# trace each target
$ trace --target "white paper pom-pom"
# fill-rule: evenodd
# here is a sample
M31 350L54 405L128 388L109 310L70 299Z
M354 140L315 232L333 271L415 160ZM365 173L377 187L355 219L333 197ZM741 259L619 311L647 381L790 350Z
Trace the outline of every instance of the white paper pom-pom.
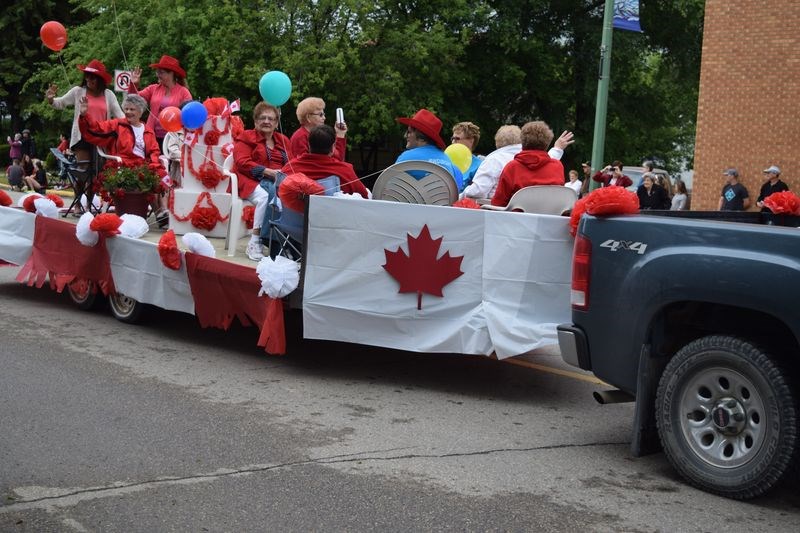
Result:
M145 219L140 216L132 214L124 214L119 218L123 221L119 228L121 235L132 238L139 238L146 234L149 231L149 227Z
M39 198L33 201L36 210L36 214L39 215L50 218L58 218L58 208L54 202L48 198Z
M27 198L31 196L43 197L39 194L34 192L30 192L26 194L25 194L18 199L17 206L21 208L24 208L24 203Z
M297 288L299 281L299 274L300 264L282 256L277 256L274 260L268 257L261 259L256 268L257 273L262 284L262 288L259 292L259 296L266 294L271 298L281 298L287 295Z
M182 236L182 243L190 252L209 257L216 257L216 252L209 240L204 236L198 233L190 232Z
M86 246L95 246L99 239L99 233L90 229L90 225L94 217L91 213L85 212L80 218L76 226L76 236L80 243Z

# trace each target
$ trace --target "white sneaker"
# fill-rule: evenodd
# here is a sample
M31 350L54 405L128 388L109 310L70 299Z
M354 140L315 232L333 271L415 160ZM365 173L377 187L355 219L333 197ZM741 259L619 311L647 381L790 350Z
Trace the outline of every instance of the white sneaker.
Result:
M264 258L262 251L262 246L260 242L249 241L246 249L246 253L249 259L255 261L259 261Z

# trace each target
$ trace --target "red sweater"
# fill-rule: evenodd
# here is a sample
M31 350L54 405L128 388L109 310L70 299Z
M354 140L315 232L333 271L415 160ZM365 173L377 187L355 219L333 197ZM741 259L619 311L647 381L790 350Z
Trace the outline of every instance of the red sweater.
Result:
M275 144L274 148L267 151L265 138L261 133L255 130L245 130L235 139L233 155L234 159L234 168L238 176L238 190L240 198L247 198L260 183L260 171L266 168L280 170L292 157L289 139L283 134L275 132L271 135Z
M325 154L315 154L308 152L293 159L280 170L285 174L302 173L312 179L317 180L334 175L340 177L341 191L351 194L360 194L364 199L368 198L368 193L366 188L355 173L352 165L334 158Z
M144 160L133 153L135 141L135 135L131 126L124 118L98 122L87 115L80 115L79 126L82 138L88 142L100 147L109 154L121 157L126 166L145 164L154 172L162 178L167 175L166 170L159 160L160 152L158 143L152 130L145 127L143 136L144 140L145 155Z
M506 206L515 192L525 187L537 185L564 185L564 172L562 163L558 160L550 158L546 151L528 149L520 152L504 167L500 175L498 185L491 202L492 205L501 206Z
M295 158L309 152L309 143L308 145L309 130L302 126L291 136L291 148ZM335 143L334 152L333 157L338 160L343 161L345 160L346 145L346 139L337 137Z

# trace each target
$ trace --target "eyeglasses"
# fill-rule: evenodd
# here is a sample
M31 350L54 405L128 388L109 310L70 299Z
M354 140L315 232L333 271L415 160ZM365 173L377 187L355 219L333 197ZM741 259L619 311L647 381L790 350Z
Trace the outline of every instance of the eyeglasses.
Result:
M451 142L457 142L463 139L462 137L457 136L453 135L455 136L451 137Z
M310 113L310 115L317 116L324 118L325 116L324 110L323 112L314 113Z
M256 122L276 122L277 118L270 116L260 116L255 119Z

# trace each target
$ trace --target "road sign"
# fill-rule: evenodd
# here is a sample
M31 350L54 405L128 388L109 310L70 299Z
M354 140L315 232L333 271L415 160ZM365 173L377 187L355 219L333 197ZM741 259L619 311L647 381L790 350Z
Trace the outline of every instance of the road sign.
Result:
M121 70L114 70L114 90L118 92L127 92L128 86L130 82L131 75L131 71Z

